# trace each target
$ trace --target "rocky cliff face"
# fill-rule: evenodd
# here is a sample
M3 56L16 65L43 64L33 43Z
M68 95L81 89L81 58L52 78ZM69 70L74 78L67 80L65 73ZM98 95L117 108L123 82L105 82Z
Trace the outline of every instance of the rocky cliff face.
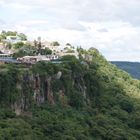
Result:
M71 81L68 81L71 83L69 83L71 87L68 90L67 87L69 85L63 85L64 80L66 80L65 77L67 75L63 75L61 71L59 71L55 74L50 76L50 75L43 76L38 74L30 74L27 72L26 72L18 77L16 79L16 90L18 93L18 97L13 103L12 101L11 108L16 111L14 112L18 115L22 114L21 113L21 112L26 111L34 104L38 105L39 107L42 103L46 102L52 105L55 105L57 101L61 104L65 106L69 105L69 101L67 97L69 93L67 92L72 92L70 90L76 87L77 89L81 94L86 101L86 87L84 81L82 77L81 78L76 76L72 77L72 75L70 75ZM57 86L57 88L54 87Z
M42 103L46 102L52 105L56 104L56 100L61 102L60 103L63 105L68 105L68 101L65 93L67 90L63 84L63 80L62 78L65 78L65 74L64 77L63 76L62 71L58 71L51 75L42 75L38 73L33 73L28 71L30 70L27 70L23 72L18 74L12 74L12 78L11 82L15 82L14 83L13 87L9 87L10 92L7 93L10 99L10 105L17 115L19 115L22 113L20 112L26 111L34 104L38 105L39 107ZM82 91L82 86L79 85L78 81L75 81L79 87L79 90ZM5 90L0 93L3 94L4 92L8 92ZM4 88L8 85L4 84L3 84ZM14 89L13 95L12 93L12 89ZM11 86L12 83L9 83L10 85ZM73 82L74 85L73 86L76 84L74 83ZM11 98L16 97L13 99ZM6 78L5 81L6 83ZM16 95L15 93L16 91Z
M39 74L34 75L32 74L26 74L28 73L21 75L19 79L17 79L16 86L16 87L18 94L19 97L18 98L15 102L11 104L12 109L15 110L16 114L19 115L22 111L26 111L33 103L37 105L40 105L46 101L51 104L55 104L54 100L53 93L51 85L52 77L47 77L47 76L42 78Z
M35 65L32 67L24 66L26 67L13 65L9 67L5 65L5 68L2 68L2 71L0 71L0 96L4 97L0 100L1 103L6 105L11 107L15 111L18 116L22 113L20 112L26 111L35 104L39 106L45 102L50 103L48 104L54 105L58 103L64 106L82 106L84 103L85 105L90 103L89 96L87 93L89 89L87 84L89 83L85 81L85 76L87 71L85 69L89 69L89 67L87 67L87 62L83 63L75 58L72 58L72 61L67 61L66 63L60 64L44 63L39 63ZM6 86L6 82L8 82L7 84ZM84 69L84 73L83 72Z

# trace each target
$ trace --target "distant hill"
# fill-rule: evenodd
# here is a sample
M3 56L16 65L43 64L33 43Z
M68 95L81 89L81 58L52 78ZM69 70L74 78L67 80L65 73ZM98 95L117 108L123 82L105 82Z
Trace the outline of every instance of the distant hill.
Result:
M138 62L127 62L123 61L125 62L121 61L112 61L114 62L110 62L114 64L123 70L124 70L129 73L130 73L133 78L140 79L140 63Z

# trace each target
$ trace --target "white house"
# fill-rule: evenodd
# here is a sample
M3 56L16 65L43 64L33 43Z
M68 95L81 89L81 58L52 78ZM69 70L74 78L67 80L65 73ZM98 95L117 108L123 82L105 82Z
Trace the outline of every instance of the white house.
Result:
M25 56L21 58L17 58L17 60L22 62L25 63L35 63L41 61L46 61L57 60L58 58L58 56L56 55L45 55L47 56L43 55L38 55L36 56Z
M63 52L59 52L57 55L60 57L62 57L68 55L75 56L78 60L79 58L79 53L77 51L72 53Z
M13 44L14 43L22 42L21 38L17 36L7 36L6 39L6 41Z
M48 48L52 51L53 54L55 54L62 51L60 50L63 50L63 47L59 45L60 46L53 46L51 42L45 41L43 42L42 43L43 49Z

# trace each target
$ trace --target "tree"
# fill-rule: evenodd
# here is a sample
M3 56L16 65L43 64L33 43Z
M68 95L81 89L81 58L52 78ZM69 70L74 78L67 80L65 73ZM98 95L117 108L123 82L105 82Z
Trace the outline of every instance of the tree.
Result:
M2 35L0 35L0 42L1 42L3 38L2 39Z
M41 37L38 37L38 53L42 54L41 53L42 44L41 41Z
M71 44L69 43L67 43L66 46L71 46Z
M34 40L34 47L37 48L37 44L38 44L36 40Z
M23 42L19 42L15 44L14 43L14 48L17 49L21 48L25 45L24 44Z
M6 36L16 36L17 34L17 32L15 31L7 31Z
M52 54L52 50L48 49L50 48L44 48L46 49L41 49L41 54L44 55Z
M37 38L39 43L40 41L41 43L41 37L40 36Z
M11 49L12 47L12 45L9 41L6 45L7 50L8 49Z
M83 94L77 91L72 91L70 95L70 104L73 108L74 107L78 109L84 106L84 97L81 95Z
M18 35L22 41L26 41L27 40L27 36L25 34L21 33L19 34Z
M60 46L59 42L55 41L50 44L53 46Z
M6 31L3 30L1 33L1 39L6 39Z

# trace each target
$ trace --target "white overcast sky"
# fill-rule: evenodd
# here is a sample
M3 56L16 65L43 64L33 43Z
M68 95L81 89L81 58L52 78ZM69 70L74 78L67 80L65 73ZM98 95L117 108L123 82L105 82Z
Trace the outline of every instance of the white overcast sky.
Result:
M39 36L49 41L53 40L57 40L61 43L66 43L68 42L76 46L80 45L85 48L94 47L100 50L101 53L109 60L134 61L140 61L140 0L0 0L0 30L15 30L27 34L29 38L33 39Z

